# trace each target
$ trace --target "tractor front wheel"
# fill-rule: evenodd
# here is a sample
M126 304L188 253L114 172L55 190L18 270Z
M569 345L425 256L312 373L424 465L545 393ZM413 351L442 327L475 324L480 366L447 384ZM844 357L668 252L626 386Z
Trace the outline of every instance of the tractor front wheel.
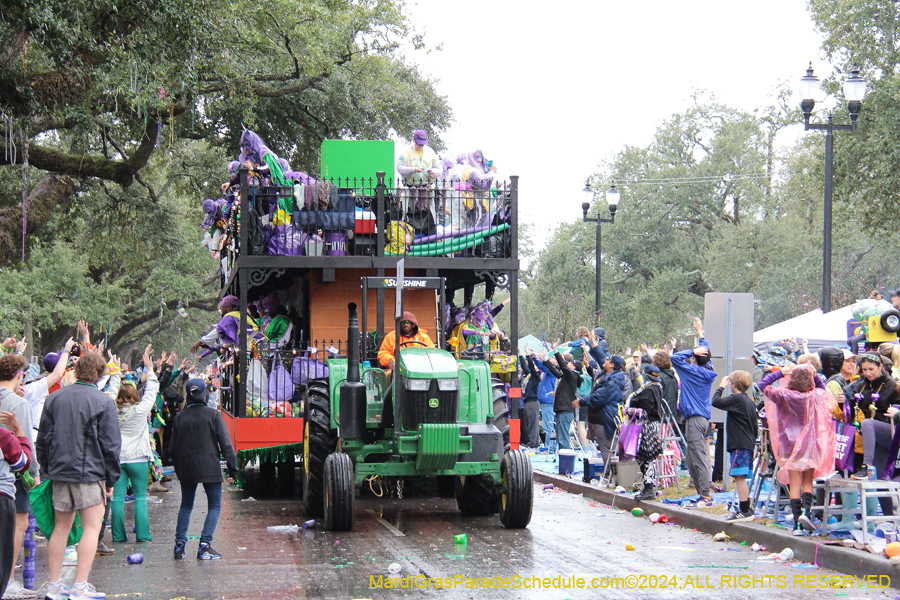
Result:
M309 383L305 405L304 417L303 472L303 501L308 515L312 517L322 516L324 509L324 472L326 459L334 452L337 446L337 432L330 427L330 405L327 380L314 380Z
M476 516L483 516L495 514L499 511L499 499L496 487L491 478L485 475L456 476L455 487L455 493L459 510L465 515Z
M352 529L354 520L354 480L353 465L349 455L342 453L332 453L326 460L324 464L324 516L326 529L333 531L348 531Z
M530 460L522 450L514 450L506 453L501 464L501 472L503 480L503 491L500 497L499 513L502 524L508 528L525 528L529 523L532 515L533 501L533 474Z

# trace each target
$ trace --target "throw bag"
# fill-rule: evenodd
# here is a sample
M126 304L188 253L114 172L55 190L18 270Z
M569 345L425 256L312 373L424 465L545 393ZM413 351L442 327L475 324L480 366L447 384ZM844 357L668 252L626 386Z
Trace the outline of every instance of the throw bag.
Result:
M264 367L258 358L254 358L249 361L248 368L247 385L246 390L248 399L259 400L265 401L268 397L268 379Z
M623 456L627 459L631 459L636 457L640 446L642 430L642 425L638 416L639 411L636 411L635 415L629 422L622 424L619 439L619 445L620 461Z
M46 480L29 491L29 497L38 527L45 538L50 539L55 525L55 512L52 505L52 481ZM79 542L82 534L82 526L80 514L76 513L75 519L68 537L67 545L73 545Z
M293 382L291 377L283 365L280 355L277 351L273 358L273 366L268 379L268 398L270 402L285 402L291 400L293 396Z

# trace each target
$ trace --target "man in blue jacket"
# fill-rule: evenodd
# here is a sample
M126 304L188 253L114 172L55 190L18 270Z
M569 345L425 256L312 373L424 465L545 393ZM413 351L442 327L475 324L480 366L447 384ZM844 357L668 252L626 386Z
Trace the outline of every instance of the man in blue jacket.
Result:
M699 499L686 507L691 508L707 507L712 505L710 494L710 471L707 436L711 414L711 386L717 375L713 369L709 344L703 336L702 320L694 318L693 326L699 338L699 346L691 350L683 350L672 355L671 362L680 379L681 389L678 407L685 419L684 430L687 446L687 453L686 457L690 474L700 495Z
M534 358L534 363L542 373L542 377L537 394L540 405L543 425L545 432L545 443L547 446L550 454L555 454L557 449L555 425L555 416L553 408L554 395L557 379L544 363L547 360L546 355L546 349L542 353L542 359Z
M613 437L619 426L619 407L623 402L623 391L625 387L625 376L623 370L625 362L621 356L615 355L608 355L602 365L603 374L598 380L590 394L587 398L576 401L582 406L587 407L588 422L594 439L598 445L604 465L608 462Z

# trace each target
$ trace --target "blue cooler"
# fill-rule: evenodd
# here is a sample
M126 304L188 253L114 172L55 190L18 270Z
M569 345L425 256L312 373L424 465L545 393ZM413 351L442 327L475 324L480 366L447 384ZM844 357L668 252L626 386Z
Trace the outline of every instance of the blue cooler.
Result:
M559 465L559 474L566 475L574 472L575 456L575 451L570 449L561 449L558 451Z
M602 476L604 468L602 458L597 457L597 458L583 458L584 472L583 480L585 483L589 483L594 479L600 480Z

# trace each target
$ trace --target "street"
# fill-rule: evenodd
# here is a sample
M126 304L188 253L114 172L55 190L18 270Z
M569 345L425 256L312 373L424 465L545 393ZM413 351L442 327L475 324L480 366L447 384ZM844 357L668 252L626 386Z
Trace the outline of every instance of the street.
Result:
M247 494L237 489L224 494L222 513L213 546L224 555L220 561L196 561L197 539L190 540L184 562L171 559L175 521L180 497L178 483L169 483L172 493L154 495L164 500L149 505L154 542L115 544L116 556L97 557L90 581L112 597L177 598L369 598L430 596L444 598L744 598L754 593L768 598L808 598L848 594L847 598L875 597L882 590L820 589L841 576L833 571L793 567L775 562L757 562L765 553L753 553L749 548L753 541L714 542L710 536L674 526L657 524L568 493L535 486L534 517L526 530L504 530L497 517L463 518L452 498L436 498L436 485L422 490L405 489L403 499L376 498L367 490L356 504L356 526L350 534L301 529L292 533L267 531L266 527L303 523L300 502L273 499L248 501ZM199 535L205 510L205 499L199 491L189 535ZM38 583L46 578L46 542L38 543ZM143 552L144 564L126 565L127 554ZM466 534L467 544L454 543L454 535ZM589 589L594 578L607 589ZM394 562L401 568L395 576L389 569ZM125 522L131 523L131 510L128 504ZM577 588L579 577L586 588Z

